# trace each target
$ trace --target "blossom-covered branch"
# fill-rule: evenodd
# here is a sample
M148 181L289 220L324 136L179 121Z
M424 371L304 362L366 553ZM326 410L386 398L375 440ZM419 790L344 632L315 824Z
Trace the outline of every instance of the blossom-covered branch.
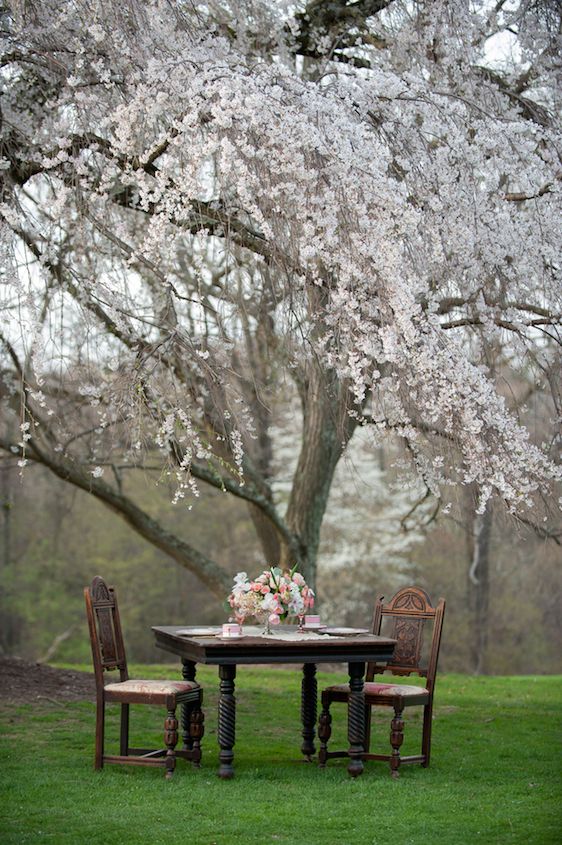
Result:
M26 388L41 396L54 440L68 444L73 429L94 431L79 441L100 463L159 456L176 484L175 502L197 491L197 477L249 501L260 538L275 562L297 561L312 584L320 531L336 466L363 415L376 419L374 443L399 430L410 445L413 466L436 496L444 496L450 483L479 486L481 509L491 495L499 495L513 512L528 513L543 496L553 503L559 475L551 434L534 439L515 417L487 359L498 348L516 375L535 382L556 410L553 377L560 355L560 133L557 121L556 30L539 7L523 3L469 6L461 2L312 2L295 9L275 3L197 6L131 1L123 5L59 1L12 6L4 49L2 243L6 282L2 307L10 319L9 341L25 363ZM301 402L300 452L284 516L274 498L274 420L288 382L295 382ZM454 458L436 455L431 431L442 431L455 445ZM516 47L497 61L490 43L498 32L516 40ZM14 394L18 379L8 355L5 378ZM211 25L220 6L221 26Z

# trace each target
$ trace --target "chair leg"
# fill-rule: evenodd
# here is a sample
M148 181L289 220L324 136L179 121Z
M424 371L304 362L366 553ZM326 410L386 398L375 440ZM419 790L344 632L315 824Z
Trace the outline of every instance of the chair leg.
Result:
M191 751L193 747L193 739L191 735L191 717L194 705L190 703L188 704L182 704L180 707L181 725L182 729L183 749L186 750Z
M403 742L404 736L403 737L404 722L402 718L402 714L403 708L399 705L394 706L395 715L391 722L390 742L392 747L392 753L390 761L391 774L393 778L399 778L400 754L400 748Z
M94 769L99 770L103 768L104 737L105 703L103 698L98 698L96 704L96 722L95 745L95 752Z
M431 739L432 721L432 702L424 707L423 729L422 740L422 754L424 758L422 765L424 767L428 767L430 760Z
M170 779L173 775L176 763L175 748L178 741L178 722L175 715L175 708L168 710L165 722L164 739L167 750L165 764L166 762L166 771L165 775L166 779Z
M121 716L120 739L120 754L123 756L128 756L129 740L129 704L121 704Z
M205 716L198 703L190 712L189 733L189 742L193 753L192 762L193 767L200 768L201 754L201 740L204 735L204 724Z
M327 745L331 735L331 729L332 717L329 711L329 707L330 705L328 701L322 701L322 711L319 718L318 729L318 737L320 742L319 757L319 767L323 768L326 766L327 756Z

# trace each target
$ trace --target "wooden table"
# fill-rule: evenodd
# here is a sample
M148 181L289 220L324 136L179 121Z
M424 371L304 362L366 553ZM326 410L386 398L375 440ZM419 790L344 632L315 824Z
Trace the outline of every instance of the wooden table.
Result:
M302 753L308 761L315 752L314 742L317 713L317 694L316 665L324 663L348 662L350 693L348 706L349 772L354 777L362 774L365 726L364 680L366 662L373 661L383 663L391 659L396 640L368 634L340 637L292 632L288 626L283 626L281 639L275 636L247 635L237 638L228 639L217 636L191 638L177 633L179 626L152 627L158 647L179 656L183 664L183 677L187 680L195 680L197 663L217 665L220 682L218 716L219 776L226 779L234 776L235 712L235 681L237 665L288 663L303 664L303 677L301 689ZM189 713L182 712L184 748L189 746Z

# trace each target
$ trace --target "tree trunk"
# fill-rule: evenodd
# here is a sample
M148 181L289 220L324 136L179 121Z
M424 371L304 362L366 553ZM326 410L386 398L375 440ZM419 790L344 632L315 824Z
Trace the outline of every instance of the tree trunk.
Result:
M489 609L490 574L490 545L493 515L491 503L489 500L483 514L475 514L473 520L472 551L472 561L469 573L469 604L471 609L473 622L472 651L472 660L475 674L484 674L486 670L486 657L489 629L488 613Z
M300 560L289 560L286 546L282 547L281 565L292 565L296 563L311 587L315 588L318 550L321 527L329 496L335 469L357 423L346 413L349 407L347 390L334 374L322 370L316 365L312 365L303 396L303 423L302 444L286 516L288 528L299 538Z
M281 546L278 533L268 518L260 508L249 503L248 508L255 530L264 554L264 558L265 566L276 566L280 564L281 560Z
M10 585L12 574L11 569L13 553L12 544L12 513L13 501L11 472L15 470L7 459L0 467L0 501L2 516L2 547L0 565L0 653L9 652L18 645L19 629L17 622L18 616L14 615Z

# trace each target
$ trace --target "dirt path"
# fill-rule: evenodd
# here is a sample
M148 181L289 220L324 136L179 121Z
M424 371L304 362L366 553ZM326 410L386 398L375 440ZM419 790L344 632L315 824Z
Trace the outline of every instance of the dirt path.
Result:
M95 700L95 686L93 674L71 670L56 669L44 664L32 663L13 657L0 656L0 704L19 703L41 700L48 700L56 703L66 701Z

